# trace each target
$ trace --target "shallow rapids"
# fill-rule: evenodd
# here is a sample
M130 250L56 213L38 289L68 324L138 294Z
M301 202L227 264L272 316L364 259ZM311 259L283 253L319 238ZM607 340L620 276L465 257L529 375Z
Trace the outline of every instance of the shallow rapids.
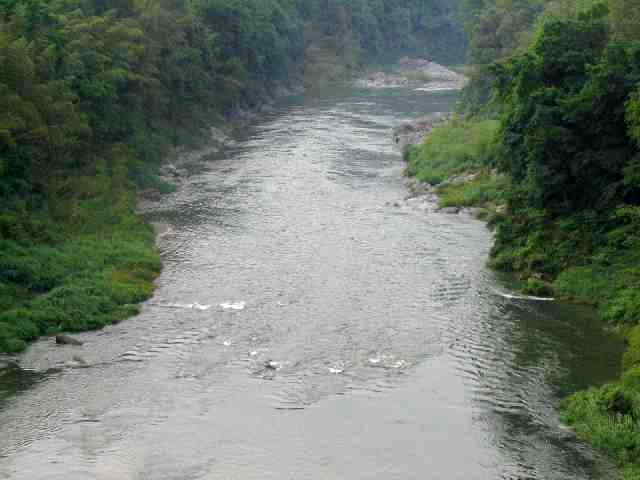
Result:
M246 480L575 480L612 478L609 465L562 426L556 409L562 396L587 385L615 377L620 343L604 333L588 310L503 296L508 286L485 267L492 236L484 224L465 215L445 215L407 203L402 160L392 141L391 130L408 118L451 110L457 93L343 89L285 102L238 135L236 146L188 167L190 174L179 191L145 207L148 219L166 226L159 242L165 265L155 297L146 304L140 316L99 332L80 334L84 347L55 347L49 339L38 342L20 360L22 368L0 373L0 478L23 480L53 479ZM81 355L88 368L74 368L73 356Z

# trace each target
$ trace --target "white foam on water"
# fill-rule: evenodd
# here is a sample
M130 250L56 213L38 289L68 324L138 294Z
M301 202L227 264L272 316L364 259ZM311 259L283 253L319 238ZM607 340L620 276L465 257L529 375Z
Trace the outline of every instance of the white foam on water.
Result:
M392 364L392 368L399 369L403 368L409 365L407 363L405 360L400 360Z
M226 302L219 304L221 305L219 306L225 310L233 310L237 311L244 310L246 306L246 302L242 301L240 302Z
M193 309L204 311L209 310L211 307L211 305L203 305L196 302L196 303L193 304Z
M414 91L419 92L433 92L442 91L459 90L459 87L454 85L432 85L434 86L424 87L419 87L414 89Z
M555 298L549 297L542 297L522 295L511 294L495 290L494 293L504 298L511 299L523 300L538 301L555 301Z
M160 303L150 303L150 305L162 308L185 309L190 309L204 311L208 310L213 306L209 305L204 305L196 302L191 304L175 303L168 303L164 304Z

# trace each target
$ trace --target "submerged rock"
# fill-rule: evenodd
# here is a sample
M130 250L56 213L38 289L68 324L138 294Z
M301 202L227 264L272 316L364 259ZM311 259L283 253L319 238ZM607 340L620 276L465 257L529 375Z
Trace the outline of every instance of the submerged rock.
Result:
M66 345L79 346L83 345L84 342L70 336L60 334L62 335L56 335L55 340L57 345Z
M446 214L459 214L460 210L461 210L460 207L445 207L437 210L438 212Z
M264 365L265 369L272 370L276 370L280 368L280 363L272 360L268 360L266 361L265 361L263 365Z
M64 366L68 368L89 368L90 366L86 360L80 356L78 355L74 355L70 361L65 362Z

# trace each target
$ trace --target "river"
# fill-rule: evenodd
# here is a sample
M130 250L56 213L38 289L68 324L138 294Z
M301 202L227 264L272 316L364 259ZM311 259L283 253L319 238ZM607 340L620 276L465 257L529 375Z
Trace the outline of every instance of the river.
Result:
M466 215L447 215L407 205L402 159L391 142L391 129L406 118L452 109L457 93L342 88L285 101L238 134L235 146L189 166L190 175L179 190L146 207L148 219L168 227L159 240L165 266L155 296L137 317L98 332L82 334L83 347L55 347L49 338L36 343L19 359L23 368L0 373L0 479L192 480L361 480L560 480L613 478L607 463L561 425L557 404L566 393L616 377L621 346L584 308L504 297L508 285L485 267L492 236L484 224ZM56 367L81 354L89 368Z

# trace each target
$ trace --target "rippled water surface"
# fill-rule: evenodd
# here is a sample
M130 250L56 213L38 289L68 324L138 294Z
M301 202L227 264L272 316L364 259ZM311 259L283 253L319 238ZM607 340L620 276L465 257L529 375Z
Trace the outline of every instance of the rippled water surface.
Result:
M0 479L219 479L223 480L378 479L385 480L604 479L613 477L604 462L560 425L557 408L560 397L587 384L605 381L616 373L620 343L604 334L589 312L574 307L504 298L505 286L485 266L492 236L483 224L464 215L445 215L404 202L403 162L391 143L391 129L407 117L450 110L455 93L336 90L316 97L293 99L239 134L236 146L191 166L190 175L180 190L145 208L149 219L167 226L159 241L165 264L156 295L138 317L99 332L83 334L84 347L55 348L49 339L36 343L21 360L22 369L0 371ZM89 368L70 368L73 355L82 355Z

